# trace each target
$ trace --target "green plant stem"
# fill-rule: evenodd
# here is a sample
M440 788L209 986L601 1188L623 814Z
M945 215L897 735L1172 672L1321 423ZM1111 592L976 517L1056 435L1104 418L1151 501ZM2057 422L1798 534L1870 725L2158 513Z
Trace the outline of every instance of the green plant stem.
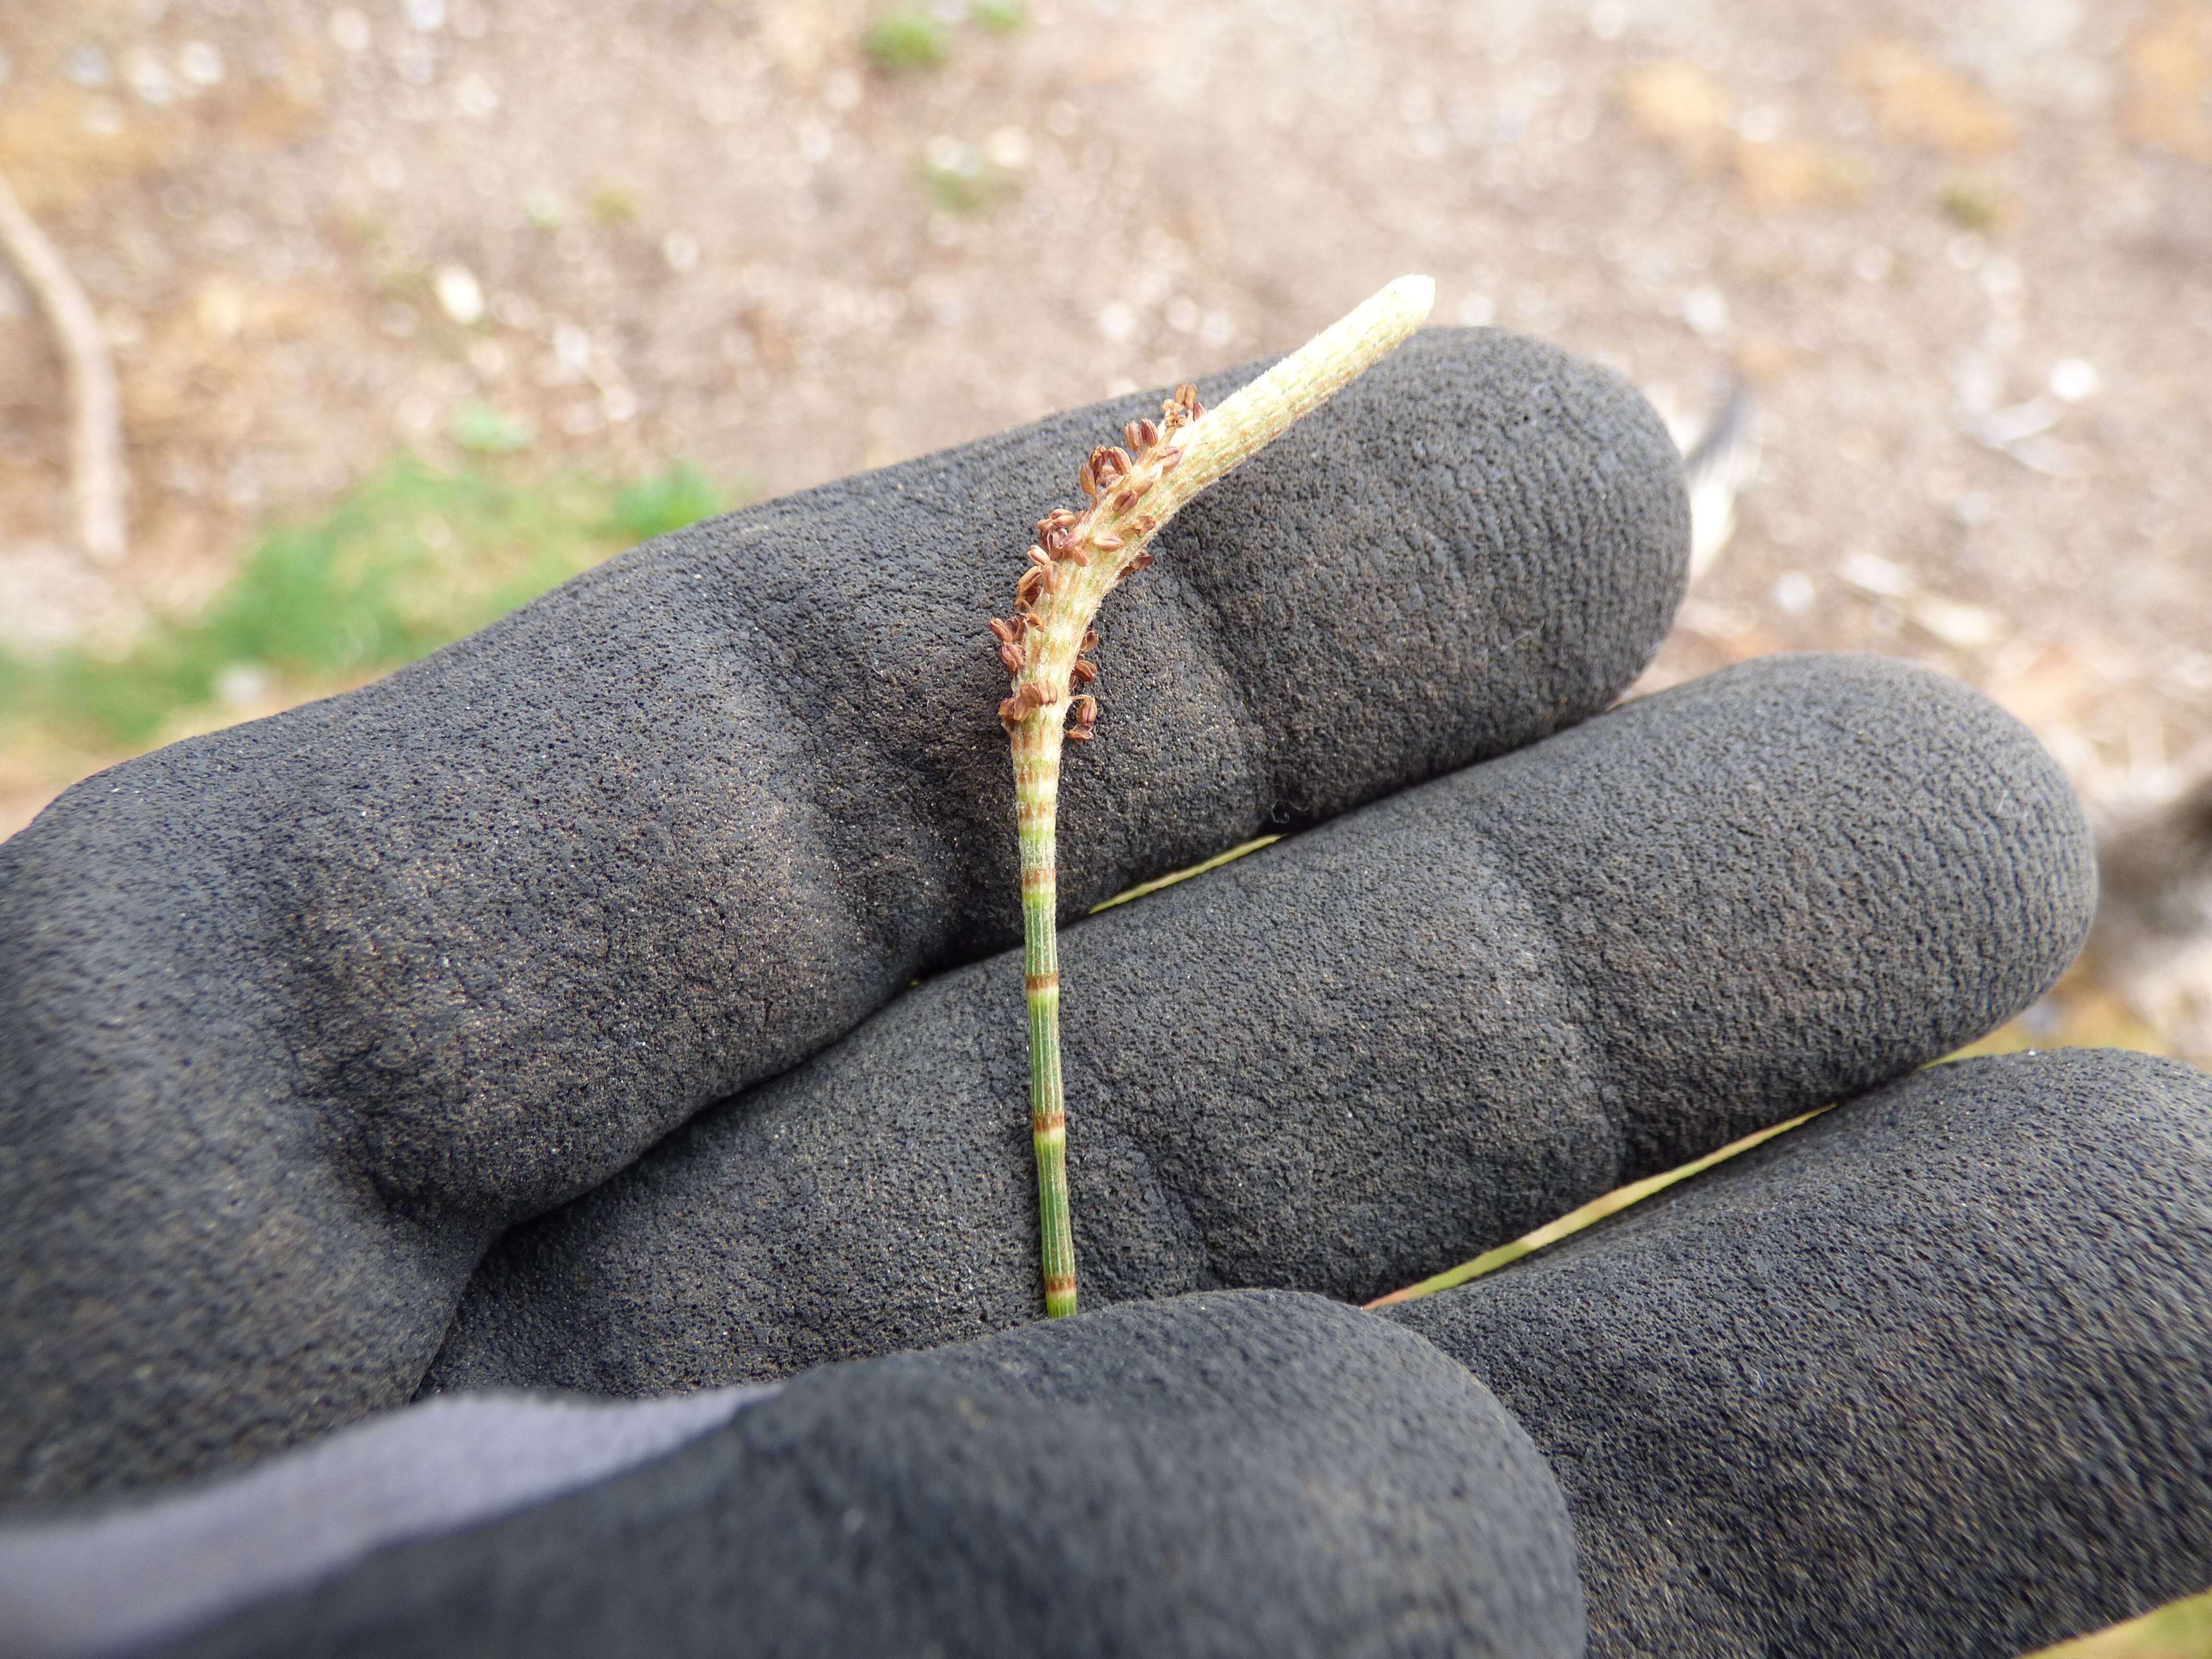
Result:
M1048 1317L1066 1317L1077 1310L1077 1281L1066 1165L1066 1105L1060 1045L1060 988L1056 933L1056 804L1062 733L1058 722L1035 721L1025 726L1015 738L1015 755L1026 1000L1030 1038L1032 1139L1037 1170L1042 1268Z
M1208 413L1188 384L1163 406L1161 422L1129 422L1123 431L1133 452L1101 447L1084 464L1077 480L1091 503L1083 514L1058 509L1039 522L1012 622L993 618L989 628L1014 689L998 710L1012 743L1016 782L1027 1007L1031 1039L1031 1124L1038 1173L1042 1267L1048 1317L1076 1312L1077 1286L1066 1162L1066 1103L1060 1046L1056 907L1056 802L1063 744L1091 738L1099 700L1076 689L1097 678L1097 667L1079 654L1098 642L1090 623L1108 591L1153 561L1147 544L1184 502L1260 449L1410 335L1429 312L1434 285L1427 277L1403 277L1388 286Z

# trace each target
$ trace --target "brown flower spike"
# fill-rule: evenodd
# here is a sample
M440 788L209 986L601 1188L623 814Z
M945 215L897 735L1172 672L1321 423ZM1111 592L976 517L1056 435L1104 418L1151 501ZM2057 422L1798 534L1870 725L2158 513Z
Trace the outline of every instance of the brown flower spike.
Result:
M1147 544L1183 503L1257 451L1407 337L1428 314L1435 290L1430 278L1407 276L1395 282L1209 412L1188 383L1164 404L1160 421L1131 421L1121 432L1126 447L1100 447L1082 465L1076 481L1090 504L1080 513L1059 508L1038 521L1011 619L990 618L989 635L1013 684L998 714L1012 740L1015 771L1032 1066L1031 1116L1036 1161L1047 1314L1058 1316L1076 1311L1076 1282L1065 1171L1065 1103L1059 1048L1055 825L1059 769L1064 741L1091 741L1100 710L1097 696L1077 690L1097 678L1097 667L1085 655L1099 643L1092 620L1109 591L1154 561Z

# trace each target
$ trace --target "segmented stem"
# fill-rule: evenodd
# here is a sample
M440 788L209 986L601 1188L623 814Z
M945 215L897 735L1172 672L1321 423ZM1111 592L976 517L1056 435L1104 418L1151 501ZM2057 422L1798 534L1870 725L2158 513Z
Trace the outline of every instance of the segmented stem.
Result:
M1031 1051L1031 1125L1037 1176L1042 1264L1047 1315L1057 1318L1077 1310L1076 1273L1066 1168L1066 1111L1060 1041L1060 989L1056 935L1056 801L1063 732L1055 721L1025 721L1014 735L1024 950L1025 988Z
M1066 1105L1060 1046L1056 902L1056 802L1064 742L1090 740L1098 710L1097 697L1073 690L1096 678L1097 667L1081 654L1098 642L1091 623L1108 591L1153 561L1147 544L1183 503L1261 448L1410 335L1426 315L1434 295L1428 277L1400 278L1208 413L1188 384L1164 405L1161 422L1131 422L1123 431L1130 448L1099 447L1083 465L1078 482L1092 503L1083 514L1059 509L1040 521L1012 620L991 619L990 629L1014 684L999 712L1011 738L1016 778L1027 1004L1030 1036L1032 1133L1038 1171L1041 1247L1047 1314L1056 1318L1077 1310L1076 1273L1066 1169Z

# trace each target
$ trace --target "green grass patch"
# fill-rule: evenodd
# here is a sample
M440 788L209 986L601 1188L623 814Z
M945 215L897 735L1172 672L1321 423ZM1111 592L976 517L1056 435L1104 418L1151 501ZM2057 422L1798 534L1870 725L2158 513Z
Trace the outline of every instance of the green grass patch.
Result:
M904 74L940 67L950 53L946 30L933 15L915 8L888 12L874 19L862 34L862 48L878 70L889 74Z
M924 155L922 177L933 205L943 211L959 214L979 214L991 206L1000 193L1003 181L990 169L976 147L945 138L932 143Z
M436 650L628 546L722 511L726 504L706 478L686 465L626 485L579 472L526 476L487 462L450 471L403 456L348 490L320 517L272 526L251 550L238 574L199 615L158 618L126 654L112 658L76 648L33 660L0 651L0 726L98 751L141 747L197 712L265 703L273 687L295 702L368 678Z
M860 37L862 50L879 70L892 76L939 69L949 59L954 46L952 21L962 21L990 34L1008 35L1022 30L1029 20L1024 0L971 0L964 8L951 8L951 22L941 9L905 5L878 14Z

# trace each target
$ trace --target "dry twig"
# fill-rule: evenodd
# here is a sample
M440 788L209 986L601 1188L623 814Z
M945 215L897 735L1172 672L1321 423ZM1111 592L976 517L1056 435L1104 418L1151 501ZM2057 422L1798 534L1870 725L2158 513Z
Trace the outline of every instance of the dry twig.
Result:
M4 176L0 174L0 245L46 314L62 354L71 408L70 470L80 548L94 562L113 566L128 551L125 501L128 482L123 457L119 400L111 352L94 307L54 246L18 201Z

